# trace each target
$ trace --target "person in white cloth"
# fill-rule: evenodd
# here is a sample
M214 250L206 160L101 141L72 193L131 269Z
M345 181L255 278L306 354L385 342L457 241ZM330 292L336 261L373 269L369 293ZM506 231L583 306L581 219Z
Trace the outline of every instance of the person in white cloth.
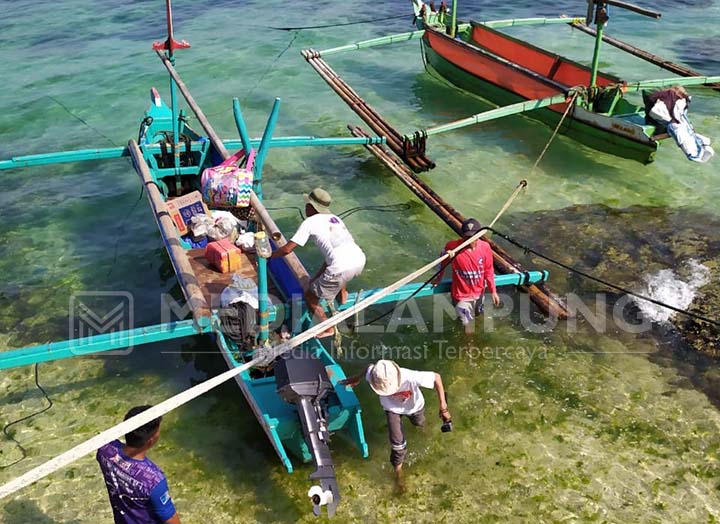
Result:
M406 416L414 426L423 427L425 423L425 402L420 387L435 389L439 402L439 415L445 424L451 423L451 417L447 404L442 378L438 373L430 371L419 371L402 368L392 360L378 360L375 364L371 364L365 371L341 381L339 383L351 387L356 386L364 376L373 391L379 395L380 402L386 413L391 450L390 461L394 468L397 478L401 477L402 466L407 450L407 443L403 428L402 417Z
M364 268L366 260L365 254L357 244L341 219L332 213L329 207L332 201L330 194L322 188L316 188L308 194L304 194L306 218L301 224L294 236L284 245L273 252L272 257L283 257L290 253L298 246L304 246L311 238L324 256L324 263L314 277L305 293L305 301L319 323L327 319L324 309L320 304L320 299L325 299L330 303L337 295L340 305L347 301L347 283L361 273ZM317 335L318 338L333 336L336 328L331 328Z

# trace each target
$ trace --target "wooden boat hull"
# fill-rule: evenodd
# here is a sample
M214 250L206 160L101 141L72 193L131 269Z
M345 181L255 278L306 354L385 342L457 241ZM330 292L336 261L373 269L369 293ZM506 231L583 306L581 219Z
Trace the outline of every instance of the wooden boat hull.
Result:
M141 133L141 142L133 158L139 173L146 172L149 179L145 183L159 229L184 294L197 320L199 313L212 316L212 325L218 326L217 301L222 290L230 281L230 276L213 272L207 268L204 258L183 239L167 217L166 202L175 185L176 179L173 169L165 167L162 156L151 152L147 146L152 145L172 127L172 112L163 102L154 102L146 116L146 122L150 122ZM245 371L235 378L249 405L288 472L293 472L293 464L288 455L288 450L305 462L312 460L312 456L303 436L295 405L286 402L277 394L275 377L271 374L260 377L250 371ZM359 401L353 392L336 383L345 377L343 370L317 339L312 339L303 345L324 363L335 392L329 396L328 425L330 432L344 430L359 449L363 457L368 457L368 447L364 437ZM179 131L190 138L194 144L203 144L186 163L193 164L182 167L177 187L181 187L188 181L193 185L199 183L199 176L203 169L219 162L219 156L209 141L203 139L182 120ZM302 287L284 259L272 259L268 265L268 271L275 285L274 293L281 301L290 302L293 297L302 296ZM217 345L229 368L239 367L244 363L234 342L219 329L213 329ZM248 256L240 272L257 282L257 275L253 261Z
M465 41L451 38L443 33L427 27L422 39L423 58L429 72L459 88L499 106L508 105L526 100L556 95L584 80L583 67L566 60L556 61L553 79L514 62L520 61L519 41L507 38L515 47L515 52L508 53L508 59L504 59ZM640 109L621 98L611 114L592 112L575 105L558 131L592 148L646 164L653 161L658 143L650 137L654 128L644 125L644 115ZM529 112L525 115L555 129L566 108L566 104L559 104ZM528 45L529 62L536 66L543 63L537 56L544 56L550 60L556 56ZM607 85L616 79L602 75L599 79L600 85ZM618 111L629 111L622 117L618 116ZM550 72L554 66L546 64Z

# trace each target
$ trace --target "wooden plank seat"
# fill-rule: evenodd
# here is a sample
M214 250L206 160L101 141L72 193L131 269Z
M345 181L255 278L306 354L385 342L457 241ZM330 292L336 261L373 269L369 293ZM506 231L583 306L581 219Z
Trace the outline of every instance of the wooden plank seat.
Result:
M240 269L234 273L221 273L212 267L204 255L204 249L200 248L188 250L187 253L190 264L196 276L198 283L209 306L213 309L217 309L221 307L220 299L222 291L231 284L233 274L239 274L243 277L252 279L256 284L258 282L255 255L251 254L243 253L242 258L242 264ZM274 286L272 280L268 281L268 293L273 303L279 303L279 294L277 290Z

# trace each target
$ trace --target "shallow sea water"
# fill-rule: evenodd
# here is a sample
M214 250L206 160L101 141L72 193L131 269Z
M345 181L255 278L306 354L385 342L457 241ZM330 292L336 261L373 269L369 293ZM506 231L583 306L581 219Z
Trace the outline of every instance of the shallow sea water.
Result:
M361 370L375 347L391 347L403 366L440 371L449 393L455 431L441 434L431 391L427 429L408 428L410 446L404 494L394 491L383 411L367 387L358 388L371 458L364 461L342 437L333 440L333 456L343 497L336 522L713 522L720 518L719 400L713 392L693 385L697 369L672 357L681 350L652 333L632 334L611 325L599 334L588 321L556 324L553 329L527 328L542 320L519 309L508 315L489 310L493 325L465 340L448 319L424 332L403 324L387 334L362 334L344 340L346 374ZM134 298L137 325L158 323L160 293L177 293L177 285L135 174L126 160L116 160L4 171L0 200L0 350L66 338L69 296L80 291L128 291ZM59 4L42 1L1 2L0 43L4 87L0 92L0 158L48 151L124 145L135 134L152 85L168 96L164 69L149 47L165 33L163 3L71 0ZM410 29L410 18L312 31L277 31L265 27L317 25L409 14L409 2L394 1L376 5L335 2L198 2L174 1L176 38L189 40L193 48L178 52L177 68L221 136L235 137L230 98L239 96L252 136L260 136L275 95L283 99L276 135L347 136L346 123L359 121L298 54L305 47L320 49ZM428 153L440 166L422 177L464 214L489 222L522 177L531 183L497 228L513 232L512 214L569 209L573 204L691 210L714 218L720 215L717 159L708 165L692 164L669 142L659 149L657 162L647 167L586 149L561 136L555 139L536 171L529 173L551 131L520 116L430 139ZM162 441L150 456L164 468L183 522L314 522L306 496L310 467L298 465L292 476L285 473L235 385L227 384L164 417ZM118 422L131 405L158 402L225 369L209 337L138 347L130 355L69 360L39 365L40 382L55 403L49 411L9 429L27 451L27 459L3 468L23 456L15 444L0 435L0 482L5 482ZM272 150L266 165L264 192L269 207L299 206L302 192L320 184L331 192L339 210L370 204L413 203L403 214L358 212L346 220L370 262L354 287L366 289L388 283L433 259L450 231L362 148ZM486 108L482 102L453 90L424 73L417 42L332 57L328 62L366 100L402 131L460 118ZM2 502L0 522L10 524L107 522L112 518L102 479L90 455ZM660 2L664 17L658 23L614 10L609 33L675 61L710 54L703 73L720 74L720 64L705 47L717 40L718 0L710 2ZM0 372L0 424L29 414L45 406L30 367ZM462 2L461 13L479 19L583 13L584 2ZM593 40L564 28L520 29L517 34L587 62ZM691 119L700 133L720 138L720 95L694 89ZM606 70L630 79L663 78L671 74L607 48L601 60ZM588 286L549 266L552 288L589 295ZM282 229L291 232L298 224L296 210L272 211ZM300 254L311 270L319 263L318 253L309 248ZM524 240L546 234L541 222L522 232ZM637 276L638 286L664 268L655 267ZM419 312L432 319L431 302L418 301ZM628 223L626 228L647 236L645 223ZM521 305L525 297L508 290L507 302ZM717 282L719 268L712 266L708 278ZM567 228L583 218L569 215Z

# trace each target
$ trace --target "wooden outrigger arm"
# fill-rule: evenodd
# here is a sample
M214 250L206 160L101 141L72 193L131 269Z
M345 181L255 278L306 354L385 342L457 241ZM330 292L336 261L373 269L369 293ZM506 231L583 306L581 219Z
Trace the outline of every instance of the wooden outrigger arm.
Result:
M566 94L561 94L540 99L528 100L486 111L462 119L420 130L410 134L406 134L403 138L407 141L411 140L416 141L419 137L423 138L428 136L446 132L512 115L526 112L546 107L552 105L565 103L577 91L571 90ZM424 141L420 146L424 150Z
M215 326L207 326L200 328L191 319L167 323L58 342L32 346L0 352L0 370L16 368L23 366L81 356L95 356L107 351L114 351L169 340L213 332ZM450 280L445 280L435 287L425 286L419 283L406 284L378 300L374 304L391 304L413 297L419 298L450 293ZM545 270L495 275L496 287L515 286L526 286L547 281L549 273ZM370 297L381 293L383 288L368 290L350 293L345 304L337 306L336 311L344 311ZM271 306L269 310L269 320L273 322L280 311L279 306ZM283 307L287 315L291 310L291 306L287 304Z

